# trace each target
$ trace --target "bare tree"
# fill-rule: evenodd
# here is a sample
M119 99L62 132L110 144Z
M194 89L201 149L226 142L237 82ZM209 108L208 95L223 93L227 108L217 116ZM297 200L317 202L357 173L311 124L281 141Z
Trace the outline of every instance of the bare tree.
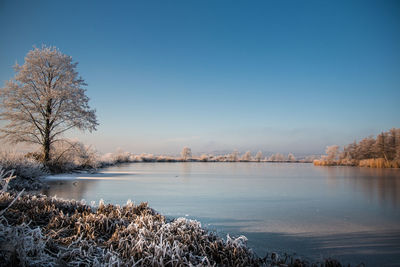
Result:
M0 107L2 111L0 118L9 122L1 131L6 140L13 143L21 142L39 144L42 148L42 160L46 163L50 161L50 149L55 142L61 140L62 134L70 129L75 128L82 130L96 130L97 123L95 111L88 106L89 99L85 94L85 83L76 70L77 64L73 62L71 57L60 52L57 48L44 46L40 49L36 48L28 52L23 65L16 64L14 68L16 72L15 78L7 82L5 87L0 89Z
M181 153L182 159L186 161L187 160L192 158L192 153L190 148L188 147L184 147Z

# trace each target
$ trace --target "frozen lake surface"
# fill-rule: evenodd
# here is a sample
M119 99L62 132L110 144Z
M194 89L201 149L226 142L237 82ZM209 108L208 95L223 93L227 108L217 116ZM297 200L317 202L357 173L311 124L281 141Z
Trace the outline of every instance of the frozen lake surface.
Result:
M52 196L56 195L61 198L91 201L98 201L103 198L106 203L125 204L129 198L136 203L148 202L150 207L169 217L185 217L201 221L202 225L218 232L224 238L228 232L231 236L245 235L248 239L248 245L260 256L264 256L268 252L290 252L312 260L330 257L339 259L346 263L356 264L363 262L370 266L400 266L400 170L388 169L375 169L351 167L316 167L311 164L279 163L132 163L104 169L98 174L59 175L48 179L49 188L42 193Z

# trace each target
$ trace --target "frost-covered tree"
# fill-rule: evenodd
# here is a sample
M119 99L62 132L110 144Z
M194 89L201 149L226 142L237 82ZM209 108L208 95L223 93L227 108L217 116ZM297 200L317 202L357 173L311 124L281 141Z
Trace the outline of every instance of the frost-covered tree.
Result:
M181 156L183 160L187 160L192 158L192 153L190 148L188 147L184 147L181 153Z
M239 152L235 149L232 153L228 155L229 162L230 161L234 162L238 161L239 157Z
M394 147L395 145L394 152L394 159L400 161L400 128L396 129L396 128L392 129L391 130L392 135L394 135Z
M285 159L284 155L280 154L281 153L277 153L272 155L271 155L268 160L271 161L285 161Z
M356 141L354 141L354 142L344 147L343 153L342 153L341 157L344 159L348 159L350 160L357 159L358 155L358 150L357 152L358 146L358 145Z
M398 131L394 128L392 128L388 133L388 135L386 139L386 141L387 155L388 159L391 160L395 159L396 155L396 139L398 139Z
M328 161L332 161L336 160L338 155L339 155L339 146L337 145L331 145L333 146L328 146L326 147L326 151L325 151L327 155L326 157Z
M263 156L262 152L260 151L258 151L255 157L256 161L260 162L262 160Z
M251 161L252 157L251 158L251 153L252 152L248 151L241 157L241 161Z
M71 57L60 52L57 48L44 46L40 49L36 48L28 52L23 65L16 64L14 68L16 73L15 77L6 83L5 87L0 89L1 100L0 105L1 111L0 118L9 122L1 131L6 140L13 143L31 143L40 145L42 149L42 160L46 163L50 161L50 151L53 144L62 139L62 134L71 129L76 128L80 130L96 130L97 122L95 111L88 106L89 99L86 95L83 87L87 85L76 70L77 63L72 61Z
M376 139L373 149L376 157L379 158L384 158L387 160L387 138L387 133L382 132L382 133L377 136Z
M296 161L296 157L291 153L289 153L287 157L287 160L290 161Z

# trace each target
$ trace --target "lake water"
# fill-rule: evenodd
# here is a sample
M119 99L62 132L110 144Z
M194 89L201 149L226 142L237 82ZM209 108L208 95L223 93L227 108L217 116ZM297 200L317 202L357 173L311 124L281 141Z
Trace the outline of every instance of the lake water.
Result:
M268 252L283 252L294 253L310 260L318 260L329 257L335 258L347 263L357 264L362 262L370 266L400 266L400 170L347 167L316 167L311 164L281 163L132 163L104 169L99 174L61 175L48 180L50 187L42 192L47 195L79 200L84 199L88 202L103 199L106 203L123 204L129 199L137 203L148 202L150 207L169 217L185 217L198 220L206 227L225 237L228 233L232 236L245 235L248 239L248 245L260 256L264 256Z

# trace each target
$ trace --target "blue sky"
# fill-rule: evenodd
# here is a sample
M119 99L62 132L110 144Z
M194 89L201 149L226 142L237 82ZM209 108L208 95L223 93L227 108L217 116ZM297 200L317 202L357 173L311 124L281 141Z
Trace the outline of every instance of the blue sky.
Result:
M78 70L88 84L87 93L91 99L91 106L96 108L100 126L93 134L73 132L68 135L94 145L102 152L113 151L118 147L133 152L178 153L183 146L190 146L194 153L218 150L260 150L287 153L322 153L326 145L336 144L343 145L363 137L400 126L400 2L395 1L73 1L4 1L0 2L0 84L13 77L12 65L17 61L21 63L32 46L53 45L79 62Z

